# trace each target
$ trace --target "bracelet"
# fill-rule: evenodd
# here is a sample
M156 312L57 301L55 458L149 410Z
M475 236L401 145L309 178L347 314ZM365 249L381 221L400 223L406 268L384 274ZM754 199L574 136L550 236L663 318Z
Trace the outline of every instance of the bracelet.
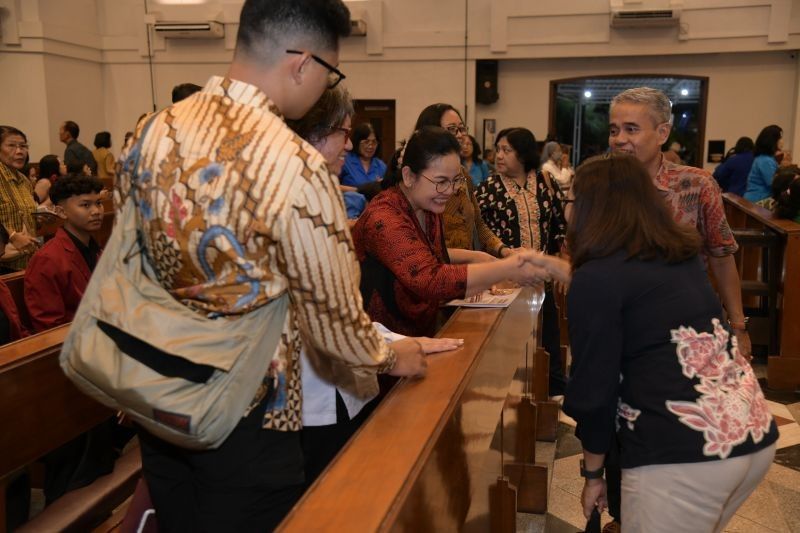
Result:
M749 322L749 317L745 317L743 322L734 322L730 320L727 321L732 330L739 331L747 331L747 326Z
M585 463L582 458L580 461L580 475L587 479L601 479L604 474L604 467L601 466L599 469L595 470L589 471L585 469Z
M16 231L12 231L9 236L9 242L18 232Z

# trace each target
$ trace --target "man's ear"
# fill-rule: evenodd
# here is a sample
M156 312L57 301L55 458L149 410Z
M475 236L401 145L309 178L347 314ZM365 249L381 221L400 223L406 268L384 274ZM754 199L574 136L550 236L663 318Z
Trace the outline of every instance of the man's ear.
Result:
M308 69L311 58L307 52L300 55L290 55L290 76L296 85L302 85L307 68Z
M672 125L668 123L662 123L657 126L657 131L659 138L659 144L662 145L666 142L669 137L671 131Z
M65 220L67 219L66 213L64 209L61 205L55 205L53 210L56 215L57 216L62 219Z

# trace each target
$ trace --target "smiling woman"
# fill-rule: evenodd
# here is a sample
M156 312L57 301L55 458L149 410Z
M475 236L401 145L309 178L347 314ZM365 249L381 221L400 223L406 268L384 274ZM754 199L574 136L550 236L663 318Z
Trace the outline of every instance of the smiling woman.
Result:
M29 147L27 138L23 132L11 126L0 126L0 222L9 234L9 243L20 253L14 253L12 258L3 262L5 268L11 270L24 270L31 256L39 246L36 240L36 224L33 214L36 208L31 181L21 171L29 159ZM13 255L7 251L5 255Z

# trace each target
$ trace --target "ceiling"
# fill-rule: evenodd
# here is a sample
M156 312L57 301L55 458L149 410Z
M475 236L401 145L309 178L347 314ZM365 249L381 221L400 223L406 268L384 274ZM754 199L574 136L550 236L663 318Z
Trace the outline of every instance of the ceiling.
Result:
M700 99L701 80L672 77L614 77L612 78L589 78L557 84L557 96L577 103L581 101L587 103L606 104L610 103L613 97L626 89L645 86L659 89L666 93L674 105L680 103L698 103ZM591 96L587 96L586 91L591 92Z

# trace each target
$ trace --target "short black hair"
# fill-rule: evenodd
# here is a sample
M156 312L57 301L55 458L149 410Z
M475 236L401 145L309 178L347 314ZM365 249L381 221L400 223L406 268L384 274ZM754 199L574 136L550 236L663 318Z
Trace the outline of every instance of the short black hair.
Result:
M338 50L338 39L350 35L350 12L342 0L246 0L241 11L237 37L236 52L261 59L267 59L272 54L284 54L286 48L305 42L317 50Z
M95 134L94 145L97 148L111 148L111 134L107 131L102 131Z
M445 129L438 126L426 126L414 132L401 150L393 156L394 165L400 167L398 163L400 154L402 154L402 167L408 166L413 173L418 174L426 169L433 160L453 153L459 155L461 147L457 139ZM400 182L403 177L399 167L393 172L387 172L382 184L385 189Z
M27 138L25 134L20 130L12 126L0 125L0 142L3 142L6 138L8 136L14 135L21 136L27 144Z
M78 175L78 174L82 175L84 172L84 167L86 164L81 160L77 161L72 161L66 165L67 175Z
M99 178L92 176L88 176L81 174L69 174L55 182L50 189L49 196L52 202L57 205L61 202L71 197L85 194L100 193L103 189L103 185Z
M502 129L497 135L495 142L495 149L502 138L505 138L514 150L518 158L523 164L524 169L526 173L539 168L540 162L538 147L534 134L529 129L518 127Z
M72 138L77 140L79 136L80 129L77 123L73 121L69 120L64 122L63 126L64 130L70 134Z
M343 85L337 85L336 87L325 90L320 98L314 105L301 119L295 120L286 119L286 124L302 138L314 145L333 133L337 127L341 127L345 120L355 114L351 95Z
M172 103L176 103L192 95L193 94L202 90L201 86L191 83L183 83L175 86L172 90L171 97Z
M39 162L39 179L50 179L53 175L60 176L60 163L57 156L52 154L50 154L42 157Z
M778 168L774 176L771 187L772 189L772 196L775 201L775 212L778 217L793 220L800 214L800 169L796 164Z
M361 155L359 147L361 142L369 138L370 134L375 134L375 135L379 145L381 141L377 138L377 134L372 124L368 122L364 122L354 127L351 133L351 139L354 153L360 156ZM379 150L379 146L378 146L375 153L377 154Z
M420 114L415 125L415 131L419 130L426 126L432 126L441 127L442 116L448 111L454 111L463 122L461 115L456 108L449 104L445 103L436 103L426 107Z

